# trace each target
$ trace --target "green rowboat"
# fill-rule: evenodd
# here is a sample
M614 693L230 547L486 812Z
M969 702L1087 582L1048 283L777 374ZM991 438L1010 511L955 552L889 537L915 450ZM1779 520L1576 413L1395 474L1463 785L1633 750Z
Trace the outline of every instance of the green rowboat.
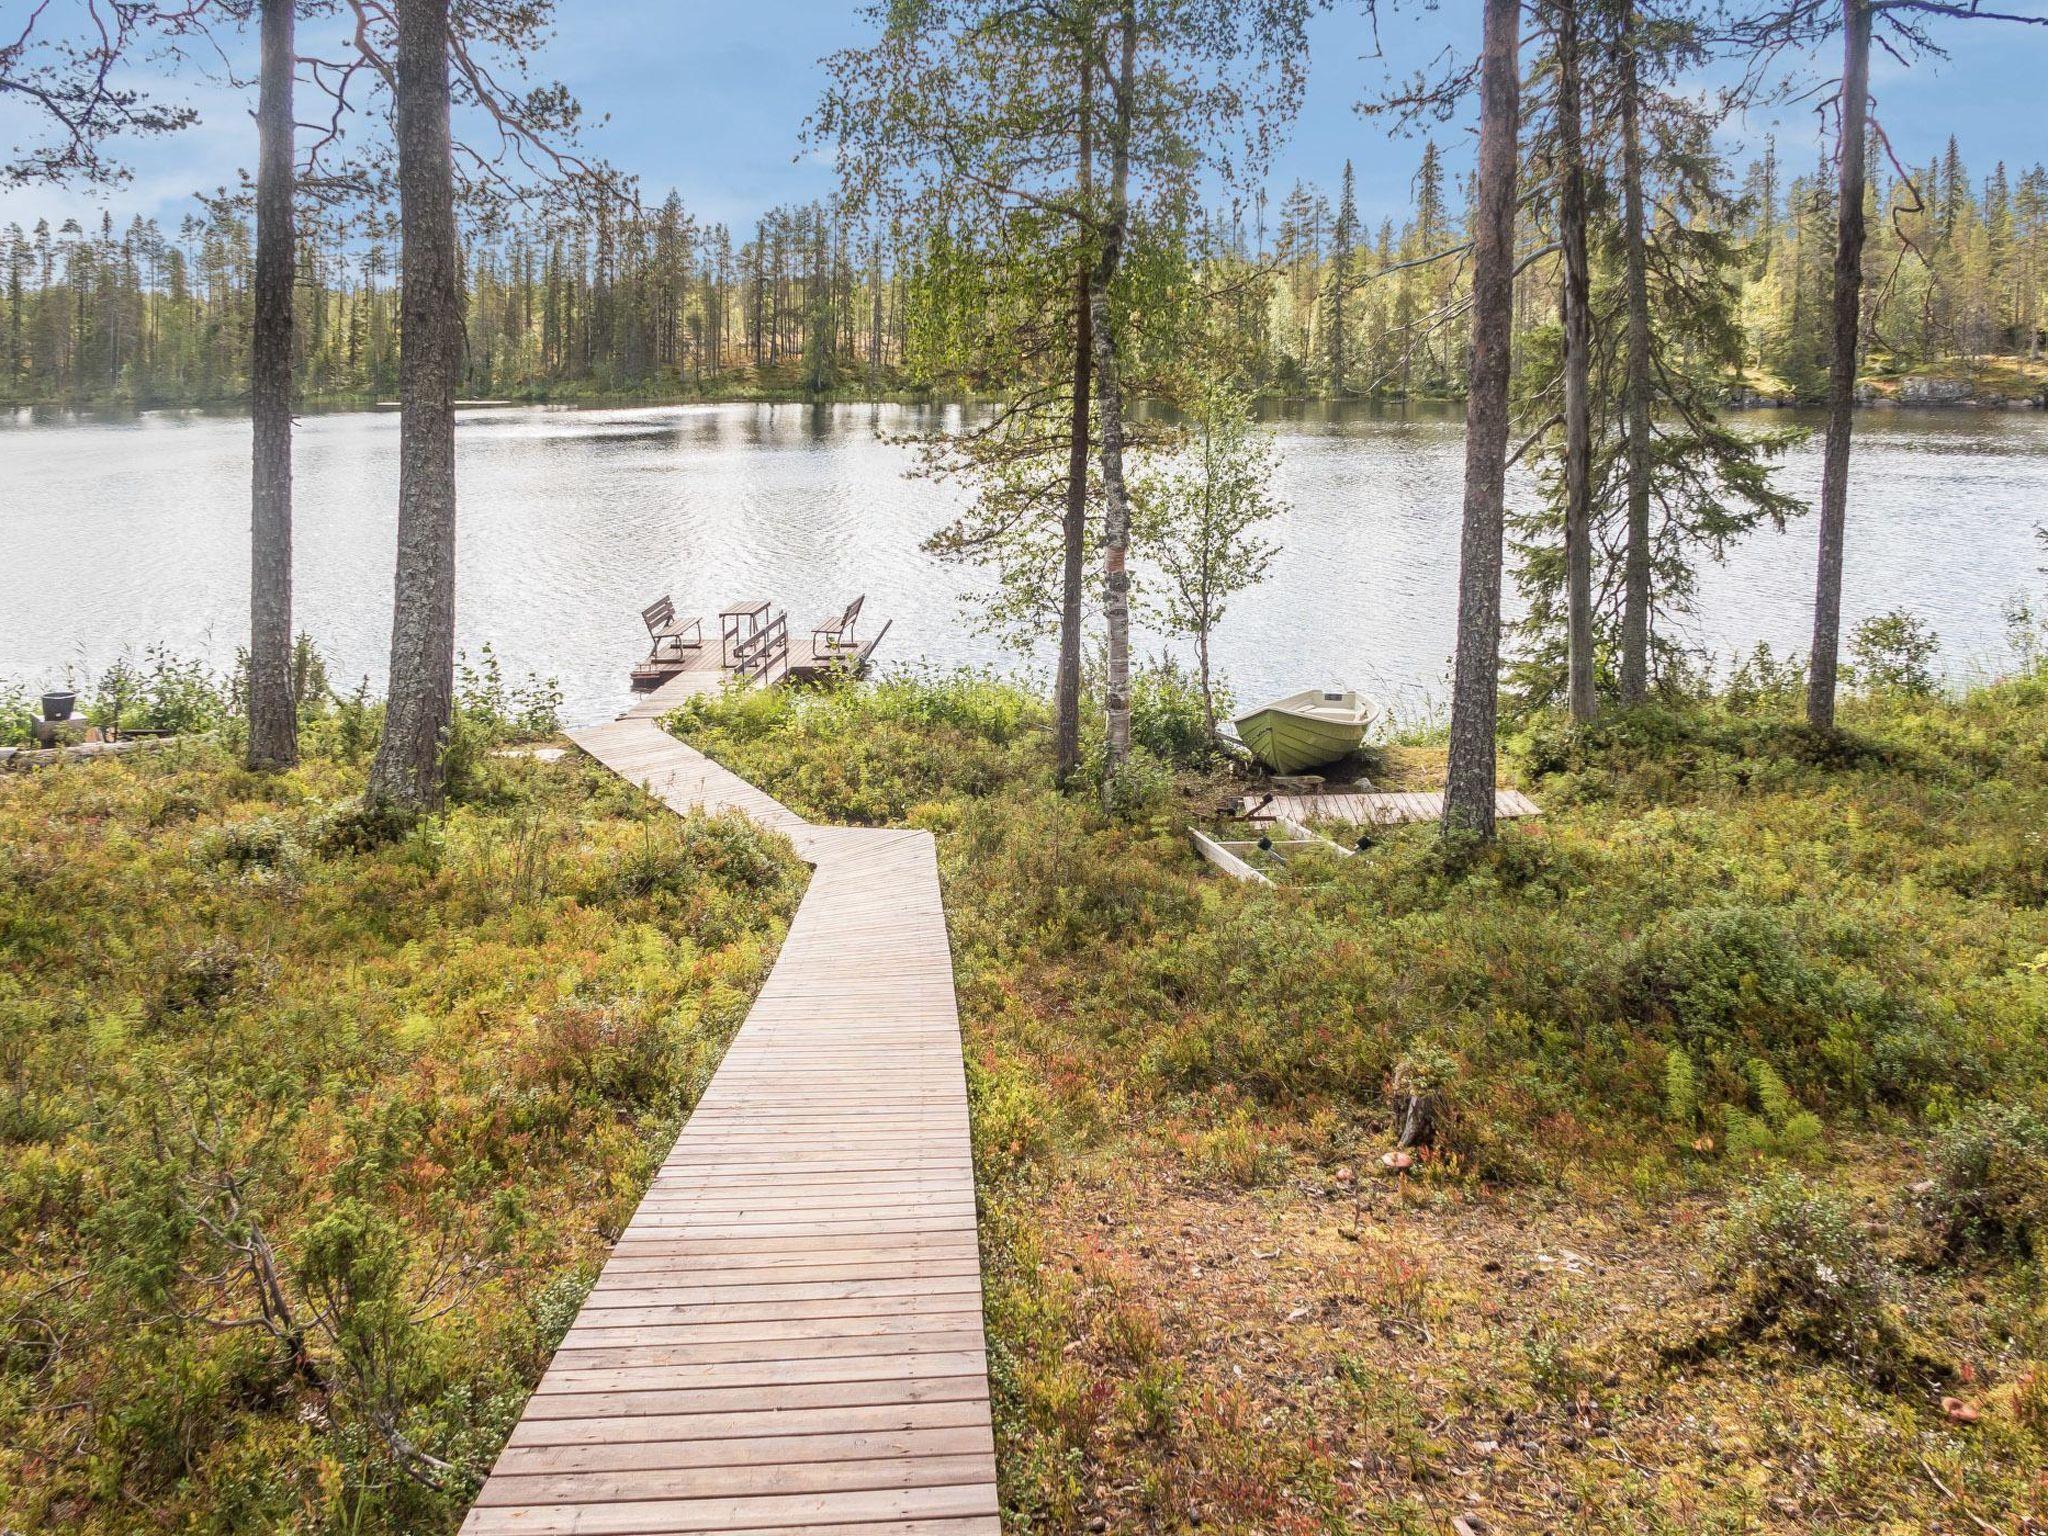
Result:
M1334 762L1357 749L1363 739L1370 711L1367 703L1354 691L1311 689L1272 702L1236 720L1236 732L1245 745L1275 773L1291 775Z

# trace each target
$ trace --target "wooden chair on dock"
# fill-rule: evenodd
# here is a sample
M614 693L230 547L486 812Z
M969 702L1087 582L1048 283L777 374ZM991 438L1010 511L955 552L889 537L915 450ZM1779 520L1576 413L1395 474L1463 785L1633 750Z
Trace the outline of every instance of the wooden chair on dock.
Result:
M670 595L664 595L655 603L644 609L642 615L652 642L651 663L670 659L681 660L686 651L701 649L703 642L702 621L696 618L678 622ZM672 657L664 657L664 648L672 650Z
M812 631L813 656L820 661L834 661L859 654L861 649L855 630L864 601L864 593L855 597L842 612L819 622Z

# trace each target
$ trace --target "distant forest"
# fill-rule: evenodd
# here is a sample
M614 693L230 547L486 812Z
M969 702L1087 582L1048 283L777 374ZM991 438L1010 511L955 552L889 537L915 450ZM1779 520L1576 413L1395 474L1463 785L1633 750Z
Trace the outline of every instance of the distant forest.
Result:
M948 378L920 361L946 349L920 345L921 326L957 322L921 300L935 235L865 229L823 203L774 208L743 233L694 220L674 193L654 205L599 198L573 216L473 229L465 251L468 395L580 398L1001 390L1002 380ZM1189 257L1210 336L1258 392L1299 397L1454 398L1463 393L1465 242L1470 187L1432 142L1423 146L1405 219L1362 227L1348 164L1334 193L1299 182L1279 201L1210 220ZM155 220L6 227L0 396L15 402L232 403L247 391L253 234L243 211L220 204L166 232ZM1954 140L1929 166L1873 176L1865 264L1867 371L1881 375L2040 359L2048 329L2048 170L1969 172ZM1740 358L1728 359L1729 390L1811 400L1824 392L1835 211L1828 165L1793 174L1771 147L1711 205L1659 211L1726 246L1722 277L1739 288ZM391 398L397 391L397 244L394 229L304 220L298 260L297 369L301 396L312 401ZM1554 262L1530 261L1518 280L1518 335L1554 328ZM2038 369L2008 367L2013 392L2036 390ZM1547 233L1533 226L1523 238L1540 255Z

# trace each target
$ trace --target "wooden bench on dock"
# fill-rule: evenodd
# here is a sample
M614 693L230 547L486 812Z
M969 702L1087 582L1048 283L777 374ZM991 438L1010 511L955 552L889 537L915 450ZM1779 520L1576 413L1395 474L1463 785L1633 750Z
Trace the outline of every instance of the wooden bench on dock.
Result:
M856 596L840 613L820 621L812 630L812 646L814 659L825 660L844 654L858 654L860 647L856 634L856 627L866 594Z
M660 663L665 659L682 660L685 652L702 648L703 642L702 621L698 617L679 622L671 597L666 594L641 612L652 643L649 663ZM665 649L670 653L668 658L663 657Z

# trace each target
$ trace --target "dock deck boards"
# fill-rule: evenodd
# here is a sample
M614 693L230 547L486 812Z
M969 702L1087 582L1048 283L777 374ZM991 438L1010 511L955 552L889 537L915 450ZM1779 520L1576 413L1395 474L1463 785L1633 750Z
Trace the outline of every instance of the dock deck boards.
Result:
M1244 797L1243 808L1248 811L1257 809L1261 815L1308 824L1316 822L1371 826L1385 826L1442 819L1444 798L1441 792L1386 792L1279 795L1261 807L1261 797ZM1496 815L1503 818L1540 816L1540 808L1519 790L1496 790Z
M950 951L930 833L816 826L659 728L654 719L722 678L710 671L679 674L618 721L570 735L582 749L674 809L734 809L790 837L816 871L760 994L557 1352L462 1528L472 1536L661 1536L666 1533L830 1531L837 1536L999 1536L966 1090Z

